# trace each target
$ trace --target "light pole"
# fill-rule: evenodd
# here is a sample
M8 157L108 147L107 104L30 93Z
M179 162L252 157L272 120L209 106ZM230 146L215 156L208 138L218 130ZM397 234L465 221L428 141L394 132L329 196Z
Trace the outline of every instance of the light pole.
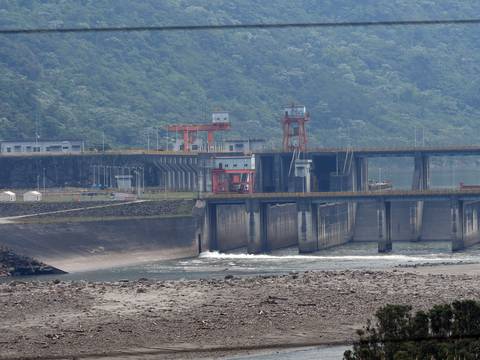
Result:
M414 131L414 146L416 149L417 145L417 127L415 124Z

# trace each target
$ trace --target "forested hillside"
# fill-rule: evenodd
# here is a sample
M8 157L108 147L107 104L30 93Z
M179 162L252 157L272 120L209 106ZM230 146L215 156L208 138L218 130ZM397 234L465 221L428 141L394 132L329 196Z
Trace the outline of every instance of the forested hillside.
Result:
M214 107L229 110L235 126L231 135L265 137L278 145L280 132L279 119L283 105L294 101L304 103L311 112L310 142L316 145L374 145L413 144L414 126L424 127L426 144L478 143L480 119L480 26L439 27L252 30L230 31L15 35L0 35L0 138L33 138L37 121L41 137L82 137L91 143L100 142L104 131L108 142L115 145L132 146L145 144L145 129L177 122L200 122ZM386 0L278 0L266 1L244 0L0 0L0 28L129 26L150 25L263 23L317 21L348 21L465 18L480 17L480 1Z

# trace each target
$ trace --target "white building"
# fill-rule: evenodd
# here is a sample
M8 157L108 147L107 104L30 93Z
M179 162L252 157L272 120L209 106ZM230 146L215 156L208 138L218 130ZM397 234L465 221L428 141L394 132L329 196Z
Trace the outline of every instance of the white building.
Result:
M26 202L32 202L41 201L42 199L42 195L40 192L36 191L29 191L23 194L23 200Z
M266 141L263 139L227 139L222 141L224 145L223 150L225 152L233 152L248 153L265 150Z
M132 182L133 176L131 175L116 175L115 177L117 185L117 188L120 190L127 191L131 191L132 189Z
M80 153L84 151L84 141L80 140L20 140L16 141L0 141L0 151L2 154L23 153Z
M0 202L15 202L16 200L16 194L13 192L9 191L5 191L0 193Z

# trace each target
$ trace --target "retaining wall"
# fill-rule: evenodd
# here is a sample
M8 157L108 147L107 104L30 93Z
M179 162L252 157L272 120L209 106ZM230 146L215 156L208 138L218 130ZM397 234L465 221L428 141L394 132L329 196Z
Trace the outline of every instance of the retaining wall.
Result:
M120 263L129 263L129 257L136 253L150 254L160 259L192 257L198 255L197 232L196 220L191 216L167 218L136 218L116 220L68 222L56 223L8 224L0 225L0 244L4 245L21 255L29 256L54 266L61 263L60 269L69 271L69 259L74 263L80 258L84 259L85 267L88 267L88 259L92 257L107 262L114 258Z
M279 249L297 245L298 243L297 208L296 204L281 204L277 205L271 205L267 206L267 242L269 250Z

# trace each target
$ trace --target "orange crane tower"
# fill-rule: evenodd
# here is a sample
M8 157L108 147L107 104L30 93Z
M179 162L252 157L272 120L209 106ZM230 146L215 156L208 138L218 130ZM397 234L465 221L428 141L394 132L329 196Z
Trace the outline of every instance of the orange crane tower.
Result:
M195 141L196 136L199 131L207 131L207 137L208 151L214 148L214 133L217 131L226 131L230 129L231 125L230 125L228 112L214 112L212 115L212 123L208 124L188 124L168 125L168 131L181 132L183 133L183 150L186 152L190 152L191 146Z
M307 135L305 125L309 120L310 118L305 106L292 104L292 105L284 108L284 117L282 118L283 136L283 150L286 152L295 151L306 152L307 140Z

